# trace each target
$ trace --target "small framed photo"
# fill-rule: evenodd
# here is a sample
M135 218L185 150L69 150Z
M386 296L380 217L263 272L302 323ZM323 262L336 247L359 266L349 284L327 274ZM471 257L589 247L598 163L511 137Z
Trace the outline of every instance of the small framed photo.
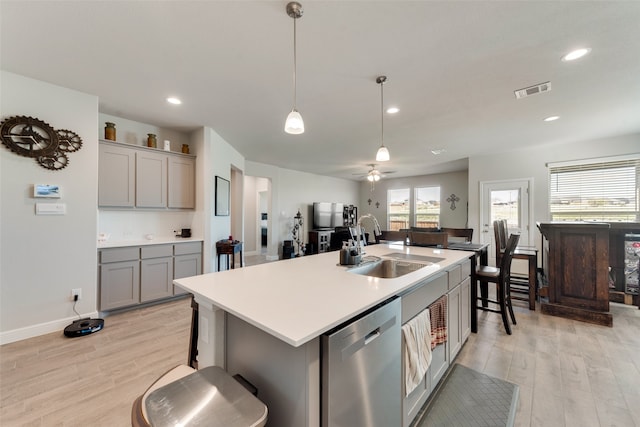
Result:
M60 192L60 188L58 185L44 184L34 184L34 198L61 198Z

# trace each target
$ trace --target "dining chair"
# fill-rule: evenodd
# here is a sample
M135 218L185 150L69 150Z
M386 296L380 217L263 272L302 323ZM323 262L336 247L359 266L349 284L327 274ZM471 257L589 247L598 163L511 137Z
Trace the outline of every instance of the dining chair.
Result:
M473 228L441 228L440 231L448 234L449 238L455 237L453 238L463 238L465 242L471 242L473 235Z
M381 233L380 240L389 241L400 241L404 243L408 235L408 231L401 231L383 230Z
M479 306L477 301L474 302L478 310L488 311L501 314L504 326L507 334L512 335L511 328L507 315L507 309L513 325L517 324L511 303L510 286L510 273L512 260L520 237L520 234L512 234L507 241L506 247L501 256L499 267L495 267L482 265L476 267L476 280L481 282L481 296L477 299L483 302ZM487 286L487 282L496 284L496 300L489 299L487 290L482 288ZM488 307L488 302L498 306L498 309ZM477 286L477 283L473 285Z
M410 231L409 234L410 244L414 246L436 246L442 248L448 248L448 236L446 233L438 232L418 232Z

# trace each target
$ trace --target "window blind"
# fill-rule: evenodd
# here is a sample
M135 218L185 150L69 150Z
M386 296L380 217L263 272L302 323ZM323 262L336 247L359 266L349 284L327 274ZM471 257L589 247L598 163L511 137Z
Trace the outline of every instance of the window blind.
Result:
M639 207L640 154L634 157L627 156L623 159L603 159L581 163L549 165L549 198L551 220L569 221L588 220L615 221L636 221L640 220Z

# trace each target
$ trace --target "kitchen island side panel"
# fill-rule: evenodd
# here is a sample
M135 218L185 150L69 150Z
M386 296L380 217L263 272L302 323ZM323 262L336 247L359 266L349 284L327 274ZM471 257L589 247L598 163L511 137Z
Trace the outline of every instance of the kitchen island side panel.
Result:
M298 347L294 347L234 316L227 313L226 324L226 360L227 370L231 375L240 374L258 389L258 398L268 406L268 425L283 427L320 427L320 351L319 338L314 339Z

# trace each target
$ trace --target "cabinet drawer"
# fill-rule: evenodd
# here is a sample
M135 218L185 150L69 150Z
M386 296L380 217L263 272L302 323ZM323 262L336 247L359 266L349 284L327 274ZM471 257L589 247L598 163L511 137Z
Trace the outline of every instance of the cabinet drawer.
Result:
M402 314L402 324L404 324L447 292L448 277L446 273L443 273L436 277L428 279L428 282L418 286L416 289L406 294L401 296Z
M99 263L108 263L126 261L135 260L139 259L139 247L126 247L128 248L123 248L101 249L100 252Z
M467 277L471 275L471 261L472 260L468 259L466 261L461 264L461 281L462 281Z
M457 286L461 281L461 265L457 265L448 271L448 289L450 290Z
M164 257L171 257L173 254L173 245L152 245L150 246L145 246L141 248L141 258L144 259Z
M190 242L188 243L182 243L174 245L174 255L180 255L202 253L202 246L201 242Z

